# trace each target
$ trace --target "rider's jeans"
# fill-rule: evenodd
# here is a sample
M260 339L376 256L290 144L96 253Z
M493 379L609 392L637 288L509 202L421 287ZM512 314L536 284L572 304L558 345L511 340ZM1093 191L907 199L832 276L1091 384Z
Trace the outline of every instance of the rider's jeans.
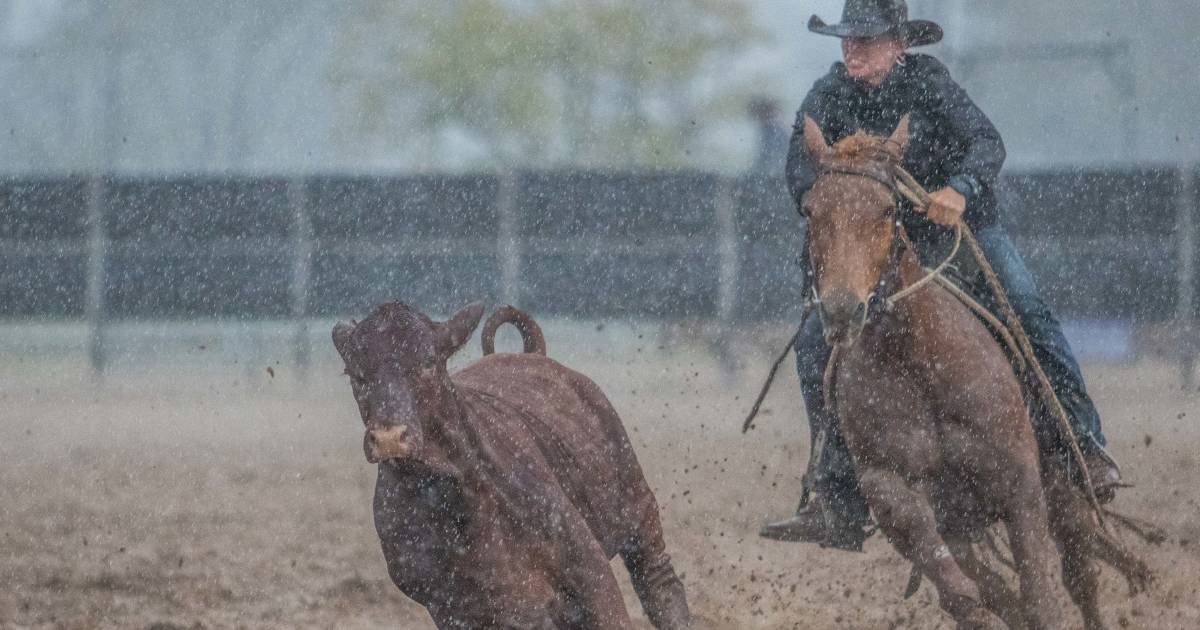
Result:
M1028 335L1035 353L1072 421L1073 427L1085 449L1090 439L1105 445L1098 413L1086 389L1079 366L1057 320L1040 295L1033 277L1003 227L994 226L976 230L975 238L994 269ZM824 409L823 378L831 350L824 342L819 318L811 317L796 344L797 366L813 439L825 428L824 451L819 456L808 483L846 516L866 520L867 508L859 490L852 460L835 419Z

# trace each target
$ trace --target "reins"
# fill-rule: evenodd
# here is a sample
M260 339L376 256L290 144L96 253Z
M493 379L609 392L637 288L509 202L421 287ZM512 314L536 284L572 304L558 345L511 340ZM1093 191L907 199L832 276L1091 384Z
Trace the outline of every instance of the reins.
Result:
M1106 527L1103 512L1095 493L1095 487L1090 477L1079 442L1065 410L1053 389L1049 379L1034 352L1028 336L995 272L968 226L960 219L955 226L983 274L1000 310L1004 321L1019 349L1026 365L1032 370L1037 382L1040 401L1056 419L1060 431L1068 444L1071 456L1080 472L1083 488L1098 524L1102 529ZM917 207L927 209L932 201L929 194L903 167L895 166L896 189Z
M767 395L780 366L794 347L803 331L808 318L817 305L815 301L811 300L806 303L803 311L799 328L774 362L763 386L755 400L751 409L742 426L742 434L746 433L752 426L754 420L758 414L761 406Z

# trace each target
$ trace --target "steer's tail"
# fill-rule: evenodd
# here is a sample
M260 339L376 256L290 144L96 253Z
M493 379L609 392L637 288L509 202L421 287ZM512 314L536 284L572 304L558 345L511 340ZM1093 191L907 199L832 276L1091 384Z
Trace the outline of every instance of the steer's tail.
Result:
M495 353L495 335L498 328L504 324L511 323L519 330L523 338L524 352L546 355L546 343L540 328L530 315L512 306L508 305L500 308L485 322L481 336L484 356Z

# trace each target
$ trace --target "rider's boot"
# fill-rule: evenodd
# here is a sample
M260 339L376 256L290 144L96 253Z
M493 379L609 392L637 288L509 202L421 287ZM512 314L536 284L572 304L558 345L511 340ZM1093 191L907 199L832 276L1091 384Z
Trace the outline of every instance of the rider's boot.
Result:
M1080 439L1080 448L1084 458L1084 463L1095 494L1100 503L1110 503L1115 497L1116 489L1122 486L1122 478L1120 468L1109 452L1094 437L1088 436Z
M758 534L764 538L785 542L804 542L818 544L820 547L859 552L863 550L863 543L869 535L865 528L870 520L862 497L839 498L836 491L814 493L812 500L799 508L793 517L764 525Z

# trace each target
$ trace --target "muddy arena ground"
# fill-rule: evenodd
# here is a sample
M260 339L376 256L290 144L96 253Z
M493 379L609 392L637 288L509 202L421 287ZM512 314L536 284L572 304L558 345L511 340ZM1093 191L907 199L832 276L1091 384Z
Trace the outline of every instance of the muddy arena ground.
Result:
M361 454L361 425L347 384L322 332L314 328L315 354L305 377L292 367L284 345L254 337L257 351L247 353L241 340L198 329L159 333L163 342L118 353L103 380L92 379L77 352L40 348L15 328L0 366L0 628L413 628L432 628L427 615L390 585L373 528L370 504L375 472ZM950 629L927 583L912 600L901 600L909 569L879 536L859 555L759 540L755 534L762 521L794 510L808 447L794 372L785 370L755 431L743 438L737 428L770 362L771 344L786 339L786 330L744 336L771 343L737 343L742 368L724 369L703 346L647 326L547 326L550 355L598 381L619 409L663 510L670 549L685 580L697 628ZM1104 611L1113 628L1200 629L1200 398L1181 392L1173 366L1149 359L1126 363L1089 363L1085 368L1114 447L1136 489L1122 492L1117 508L1153 520L1169 535L1160 547L1134 543L1159 574L1151 592L1133 598L1112 571L1103 580ZM640 628L647 628L619 562L614 564ZM477 337L456 366L478 356Z

